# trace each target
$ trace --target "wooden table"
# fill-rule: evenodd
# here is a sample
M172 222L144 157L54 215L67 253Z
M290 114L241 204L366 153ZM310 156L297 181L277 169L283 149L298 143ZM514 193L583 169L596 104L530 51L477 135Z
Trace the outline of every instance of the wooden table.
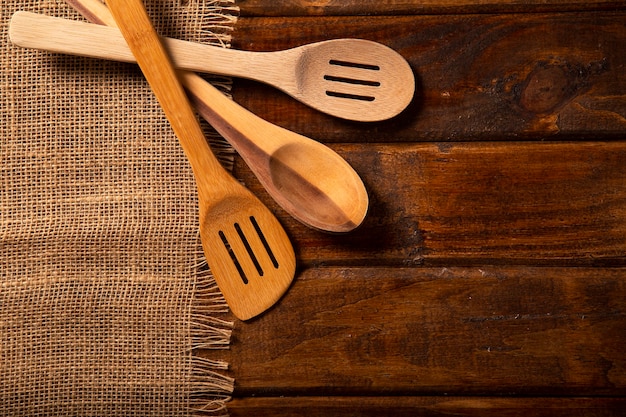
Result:
M459 416L617 416L626 411L626 3L622 1L580 0L487 0L478 2L465 0L316 1L238 0L242 12L234 34L234 48L271 51L334 37L359 37L381 42L400 52L414 68L418 87L413 104L400 116L387 122L365 124L338 120L317 112L268 87L249 81L235 80L234 100L266 119L327 144L347 159L361 175L371 196L369 215L360 229L347 235L325 235L302 226L273 203L241 160L236 160L235 173L278 214L296 246L299 269L294 285L275 308L256 320L236 323L231 349L224 353L236 382L235 398L228 404L231 416Z

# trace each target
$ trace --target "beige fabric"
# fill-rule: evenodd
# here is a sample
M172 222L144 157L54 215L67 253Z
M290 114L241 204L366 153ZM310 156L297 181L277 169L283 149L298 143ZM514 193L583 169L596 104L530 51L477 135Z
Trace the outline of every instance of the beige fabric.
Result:
M226 306L206 269L199 240L195 185L188 164L169 126L137 66L21 49L10 45L7 34L9 20L14 11L22 10L75 19L85 20L61 0L1 0L0 11L0 416L63 416L98 415L177 416L205 412L225 413L224 403L234 387L217 350L228 346L231 324L223 320ZM196 0L145 0L146 5L161 34L195 41L227 43L238 12L233 3ZM232 156L224 146L221 157L224 162Z

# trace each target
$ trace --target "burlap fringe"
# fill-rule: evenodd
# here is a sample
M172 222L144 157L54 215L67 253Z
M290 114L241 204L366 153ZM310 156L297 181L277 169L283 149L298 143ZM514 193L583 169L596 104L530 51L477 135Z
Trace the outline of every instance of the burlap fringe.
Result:
M228 363L220 360L213 360L202 356L202 351L228 349L234 324L233 322L217 318L229 312L228 306L207 265L200 241L198 247L198 262L193 304L189 322L191 339L191 369L189 409L191 414L197 416L228 417L226 404L231 398L236 381L225 374L228 369ZM202 33L207 42L230 48L231 34L237 20L239 9L234 0L217 0L213 3L218 11L202 16L201 27ZM232 171L235 152L230 144L203 121L206 128L205 133L217 158L227 170ZM232 78L212 75L206 79L220 91L229 96L232 85Z
M198 278L196 282L194 300L190 316L190 331L192 343L191 362L192 374L190 380L190 410L192 414L199 416L226 417L228 413L226 406L234 389L234 379L224 374L228 367L228 363L220 360L213 360L200 356L202 350L228 349L234 323L215 317L228 312L228 306L205 262L201 261L198 267ZM204 260L204 256L200 253L200 257Z
M223 374L228 369L228 365L225 361L212 360L199 356L202 350L216 350L229 348L232 331L234 323L216 317L230 312L228 306L207 265L201 243L199 243L197 272L192 309L190 316L190 331L192 347L191 364L192 371L190 393L190 412L195 416L228 417L226 403L230 400L234 387L234 379ZM216 156L221 163L227 170L231 171L234 163L234 148L213 130L207 126L205 133ZM231 80L227 78L219 79L212 77L209 82L229 96Z
M228 347L232 331L233 323L215 317L216 314L223 314L228 312L228 307L213 278L208 270L204 270L200 273L196 286L194 300L190 320L192 339L192 349L223 349Z
M224 47L230 47L231 36L230 34L234 29L239 13L239 7L235 5L235 0L218 0L208 3L214 5L216 9L221 11L204 15L201 24L201 33L206 39L208 43L219 44Z
M226 405L234 388L234 379L226 376L217 370L225 371L229 367L227 363L220 361L215 361L195 356L191 359L194 372L191 379L190 410L194 415L201 416L224 417L228 416ZM210 398L206 397L210 394Z
M192 347L191 358L190 400L189 407L192 414L197 416L228 417L226 403L230 400L234 387L234 379L224 374L228 369L228 363L220 360L214 360L201 356L203 350L213 350L228 349L234 323L216 317L229 312L228 306L207 266L201 244L199 244L198 254L197 277L193 304L190 316L190 330ZM213 43L217 43L229 48L231 39L230 33L233 29L239 12L234 0L218 1L214 5L222 11L203 16L202 23L203 35ZM235 150L211 128L204 129L213 151L226 169L232 170ZM211 76L208 80L223 93L230 96L232 81L229 77Z

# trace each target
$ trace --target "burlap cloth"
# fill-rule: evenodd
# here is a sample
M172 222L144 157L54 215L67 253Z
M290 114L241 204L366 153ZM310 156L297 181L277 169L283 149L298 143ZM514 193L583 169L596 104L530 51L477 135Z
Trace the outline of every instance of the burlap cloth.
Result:
M214 358L199 357L196 349L227 348L232 324L223 320L226 306L206 269L199 239L195 184L186 159L138 67L17 48L10 43L7 32L10 17L17 9L79 20L85 20L61 0L1 0L0 5L0 395L0 416L38 415L55 416L101 415L174 416L200 413L221 414L233 386L217 349ZM190 40L228 44L230 30L235 23L237 10L233 3L204 0L146 0L145 4L161 34ZM221 156L228 160L227 147Z

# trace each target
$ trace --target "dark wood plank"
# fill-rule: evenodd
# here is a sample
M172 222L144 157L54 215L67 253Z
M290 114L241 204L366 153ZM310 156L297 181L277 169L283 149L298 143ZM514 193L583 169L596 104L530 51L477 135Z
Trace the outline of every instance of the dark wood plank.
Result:
M436 144L354 144L331 146L350 162L363 179L370 196L370 209L364 224L354 232L344 235L331 235L311 230L291 218L270 199L244 164L238 159L234 171L277 214L292 238L301 265L470 265L474 264L575 265L626 265L626 141L549 143L519 142ZM376 140L376 133L372 132L370 139Z
M328 38L359 37L381 42L395 49L409 61L416 75L418 88L414 101L404 113L389 121L371 124L342 121L312 110L274 89L247 81L235 80L234 99L267 120L317 139L328 142L359 142L366 136L388 142L546 139L602 139L621 138L626 128L626 12L585 13L428 16L284 18L241 18L234 34L234 46L241 49L258 50L277 50Z
M237 398L227 404L231 417L253 416L258 417L356 417L425 417L429 416L503 417L622 417L626 406L626 399L620 398L536 398L452 397L319 397Z
M366 124L337 120L314 111L267 86L236 79L234 99L267 120L327 143L345 157L362 176L372 198L370 213L361 229L346 235L329 235L309 230L286 215L267 196L241 160L236 160L235 173L278 214L297 248L300 271L292 288L273 310L251 322L237 322L230 351L225 354L236 382L235 398L228 406L232 416L450 416L618 416L626 406L626 313L626 140L626 53L626 3L591 1L480 1L293 1L241 0L242 17L233 36L236 49L275 50L335 37L360 37L385 43L405 56L414 70L419 84L414 103L400 116L387 122Z
M429 395L624 396L626 386L626 269L574 268L484 267L469 268L322 268L305 270L298 277L290 290L273 310L250 322L236 322L230 351L224 353L236 382L235 396L314 396Z
M286 16L361 15L398 15L448 13L495 13L545 11L600 10L610 10L624 8L625 4L621 1L585 0L528 0L523 2L512 0L490 0L484 1L454 0L394 0L382 2L378 0L332 0L328 1L292 0L238 0L236 4L240 7L242 16Z

